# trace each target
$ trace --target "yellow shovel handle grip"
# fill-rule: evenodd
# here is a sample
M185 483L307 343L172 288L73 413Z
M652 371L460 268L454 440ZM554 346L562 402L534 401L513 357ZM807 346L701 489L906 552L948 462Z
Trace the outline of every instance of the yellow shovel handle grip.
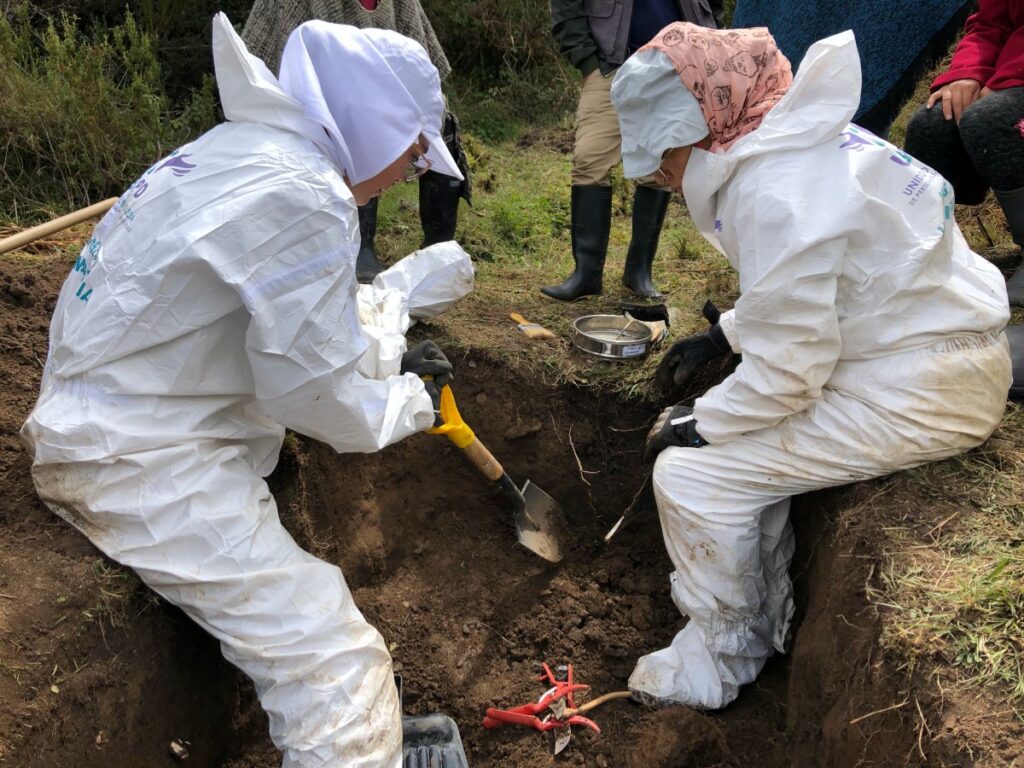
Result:
M441 390L440 399L440 414L444 423L440 426L427 429L428 433L445 436L466 454L469 459L484 476L493 481L499 480L504 474L504 468L475 435L473 431L463 420L457 409L453 393L448 385ZM425 375L424 379L429 381L433 378Z
M458 447L463 449L470 445L475 438L473 431L463 420L457 409L453 393L447 384L440 392L440 415L443 422L440 426L432 427L427 430L428 434L442 435L446 436ZM433 376L423 376L424 381L433 381Z

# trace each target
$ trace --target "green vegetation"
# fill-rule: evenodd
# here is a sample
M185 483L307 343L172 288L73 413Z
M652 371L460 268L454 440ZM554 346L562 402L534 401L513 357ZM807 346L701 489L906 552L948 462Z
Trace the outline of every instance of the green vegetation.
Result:
M605 295L567 304L547 299L538 290L541 285L559 282L573 270L570 239L570 155L557 148L571 147L570 120L565 116L561 125L545 131L530 131L515 140L491 144L470 140L470 159L477 190L472 209L463 205L457 239L476 260L477 282L475 293L436 321L455 346L482 351L500 360L513 360L524 373L551 381L597 386L633 397L650 397L650 381L657 358L631 363L602 363L576 354L568 344L572 320L584 314L619 313L620 302L634 299L620 282L631 226L632 184L616 176L610 251L605 271ZM674 314L672 336L683 336L706 324L698 312L707 298L730 305L738 290L735 275L726 261L698 234L678 197L671 204L654 270L656 284L669 295L666 301ZM418 248L422 236L417 215L416 184L391 189L381 198L379 250L390 262ZM557 342L526 342L507 315L514 310L560 335Z
M548 3L531 0L476 0L472 2L452 2L448 0L423 0L423 5L431 20L454 71L445 85L454 111L470 125L477 136L486 141L499 141L511 139L522 126L555 123L575 106L577 74L558 54L550 33L550 12Z
M0 167L0 219L30 223L119 193L151 163L215 121L216 109L211 79L181 108L174 108L165 93L162 72L152 42L130 15L110 30L96 25L84 32L72 16L38 18L27 4L22 4L0 20L0 130L5 139L4 160Z
M880 587L871 594L884 618L883 644L911 667L937 658L962 670L957 684L969 686L995 685L1012 708L1024 719L1024 408L1012 406L999 430L982 448L944 462L927 465L895 477L883 499L891 501L909 490L919 504L907 508L901 523L886 530L887 545Z

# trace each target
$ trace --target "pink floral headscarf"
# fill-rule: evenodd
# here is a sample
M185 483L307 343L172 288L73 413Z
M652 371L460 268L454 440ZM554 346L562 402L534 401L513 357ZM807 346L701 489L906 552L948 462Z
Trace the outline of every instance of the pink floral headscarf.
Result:
M685 22L677 22L666 27L649 43L639 50L655 49L663 52L671 59L685 86L697 99L708 125L712 140L711 151L724 151L741 137L757 129L766 113L780 100L790 87L793 78L790 63L777 47L773 38L766 28L730 30L713 30Z

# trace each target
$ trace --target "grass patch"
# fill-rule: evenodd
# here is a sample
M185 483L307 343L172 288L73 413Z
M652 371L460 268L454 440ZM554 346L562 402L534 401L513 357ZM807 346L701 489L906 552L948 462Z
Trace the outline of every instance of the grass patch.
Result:
M488 144L471 133L467 140L476 189L473 208L462 205L456 238L475 259L478 286L472 295L436 322L443 330L451 347L483 353L511 363L525 375L558 384L593 386L629 397L647 397L658 353L642 362L604 363L576 352L569 342L572 320L585 314L619 313L620 302L634 298L620 283L631 228L632 184L617 176L614 184L613 219L603 295L568 304L551 300L539 293L539 286L561 282L573 269L570 238L570 177L571 121L567 116L546 131L521 129L512 140ZM686 335L705 325L699 310L707 298L730 307L738 291L736 277L727 261L700 236L687 215L680 195L671 202L654 267L654 276L674 317L670 339ZM412 184L390 190L381 198L378 250L390 263L418 247L422 236L417 213L417 187ZM514 310L556 332L558 339L551 342L527 342L507 315Z
M880 584L869 592L883 616L883 645L910 667L937 661L957 668L958 685L973 687L994 686L1024 720L1024 408L1012 405L995 435L983 447L958 457L896 475L892 491L881 498L890 504L905 491L917 500L916 508L908 508L900 523L888 529Z
M97 558L93 563L92 571L95 579L97 603L81 612L87 620L98 622L101 626L105 623L114 629L127 626L131 617L129 609L134 608L134 613L140 613L148 606L157 604L158 599L154 593L143 588L139 578L132 572L102 558ZM136 601L142 601L141 607Z

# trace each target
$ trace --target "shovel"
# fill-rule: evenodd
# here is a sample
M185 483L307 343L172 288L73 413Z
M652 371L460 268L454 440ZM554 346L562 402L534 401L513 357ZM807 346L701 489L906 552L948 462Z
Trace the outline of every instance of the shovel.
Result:
M562 511L558 503L544 491L527 479L521 491L511 479L502 466L481 442L459 414L450 386L445 386L440 393L440 413L444 424L427 430L432 434L444 435L461 450L484 476L495 483L501 492L512 502L515 525L519 543L542 558L552 562L560 562L563 556L561 541L565 523Z

